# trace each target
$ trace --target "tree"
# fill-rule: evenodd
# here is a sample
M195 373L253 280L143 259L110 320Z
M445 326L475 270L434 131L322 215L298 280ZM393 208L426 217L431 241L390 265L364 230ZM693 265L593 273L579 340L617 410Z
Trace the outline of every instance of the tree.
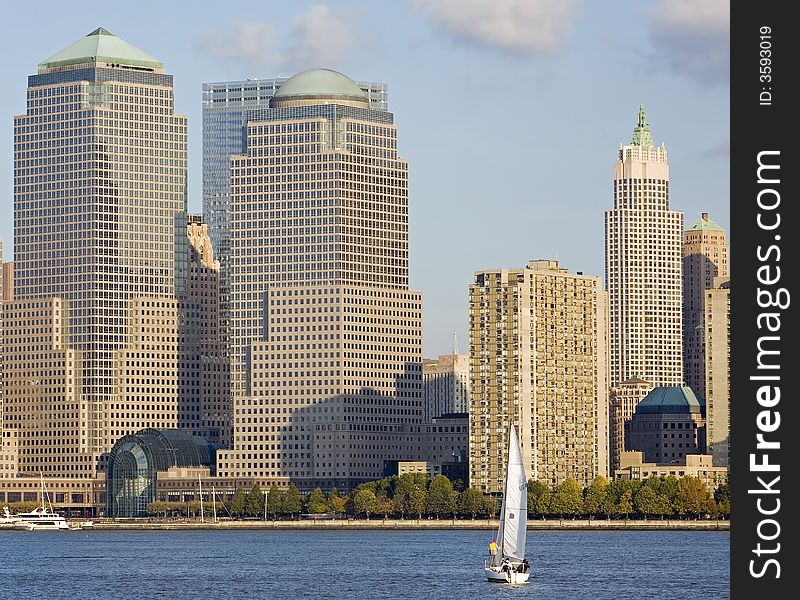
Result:
M162 513L165 518L171 509L170 503L163 501L154 501L148 504L148 513L153 514L158 514Z
M544 514L548 513L550 505L551 491L549 487L544 483L539 481L529 480L527 494L527 508L529 514Z
M265 500L264 495L257 483L255 484L249 493L247 497L245 511L249 517L261 517L265 512Z
M670 475L661 479L659 491L660 493L665 495L671 504L674 505L677 498L678 490L678 479L674 476Z
M431 482L428 490L426 504L426 509L429 514L435 514L437 518L442 514L453 514L456 508L455 495L452 485L448 478L442 475L436 475Z
M473 487L465 489L459 496L458 501L458 509L461 514L470 515L473 520L477 514L485 509L485 497L482 491Z
M243 488L236 488L231 503L231 508L230 510L231 514L234 518L238 518L244 515L246 510L247 496Z
M347 502L347 498L339 495L337 490L334 486L330 493L328 500L328 512L335 514L341 514L345 512L345 507Z
M484 509L489 516L493 518L497 515L500 506L498 500L490 497L486 497L485 500Z
M562 515L566 514L573 515L579 514L583 508L582 488L574 478L569 477L558 486L551 499L550 508L550 512Z
M717 512L720 516L730 516L730 488L729 484L722 484L714 491L714 501L716 502Z
M283 499L283 512L291 515L300 513L302 506L302 502L299 490L295 484L290 484L289 487L285 493Z
M636 512L648 516L659 514L658 509L658 495L656 491L654 491L653 486L642 485L634 497L634 505Z
M368 520L371 513L374 513L377 505L377 498L372 490L366 487L362 487L354 492L352 499L353 508L356 514L365 514Z
M423 489L413 489L409 495L408 500L408 511L413 514L416 514L419 519L425 510L427 492Z
M328 508L328 502L324 494L318 486L309 494L307 502L308 512L312 514L321 514L327 512Z
M274 484L269 488L266 500L268 513L274 516L283 512L283 499L284 493Z
M413 513L410 507L410 496L412 492L418 489L424 490L427 480L427 476L423 479L414 476L418 474L404 473L398 477L394 490L393 499L395 506L395 510L403 516L406 513Z
M393 511L395 507L394 502L386 496L380 496L376 498L376 503L374 511L376 514L380 514L387 518Z
M699 516L702 514L713 512L714 506L711 496L705 484L699 478L691 476L685 476L678 480L677 491L677 496L675 502L675 506L679 514L683 515L690 514L695 514Z
M609 484L607 479L602 476L595 477L585 491L583 502L583 512L587 514L602 514L605 501L609 491Z
M624 490L624 491L617 502L616 506L616 510L617 514L624 514L626 517L633 512L633 492L631 488Z

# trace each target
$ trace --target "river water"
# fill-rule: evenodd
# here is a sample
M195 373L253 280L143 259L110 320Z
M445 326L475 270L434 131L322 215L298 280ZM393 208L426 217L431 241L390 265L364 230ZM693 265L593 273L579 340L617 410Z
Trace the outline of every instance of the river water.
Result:
M0 532L0 598L27 598L55 600L152 599L181 600L226 599L398 599L476 599L504 598L620 600L631 599L712 600L729 598L729 532L710 531L528 531L526 555L532 567L531 583L520 587L485 582L483 563L492 534L488 531L281 531L140 531Z

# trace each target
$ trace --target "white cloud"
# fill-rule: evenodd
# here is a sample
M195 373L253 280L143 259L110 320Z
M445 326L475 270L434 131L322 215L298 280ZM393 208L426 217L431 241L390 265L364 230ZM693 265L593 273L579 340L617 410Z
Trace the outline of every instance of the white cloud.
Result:
M351 53L354 47L354 39L342 14L334 13L328 6L317 5L311 7L307 12L300 15L293 21L289 29L291 44L287 52L282 58L284 66L292 68L296 70L321 66L335 66Z
M293 19L284 35L278 35L275 25L270 22L250 22L229 24L205 36L201 49L222 60L240 62L249 67L268 68L293 72L308 68L338 66L354 49L354 38L348 26L344 13L334 11L324 5L315 5Z
M204 50L216 58L233 61L240 61L250 66L263 66L269 63L273 55L273 48L275 41L275 28L270 22L248 22L224 26L212 32L207 33L201 45Z
M650 15L652 26L651 37L655 51L651 58L657 66L665 67L681 75L706 83L725 83L729 81L730 61L730 9L729 0L662 0Z
M549 54L558 49L571 29L577 13L577 0L412 0L412 5L435 23L446 33L462 41L517 54Z

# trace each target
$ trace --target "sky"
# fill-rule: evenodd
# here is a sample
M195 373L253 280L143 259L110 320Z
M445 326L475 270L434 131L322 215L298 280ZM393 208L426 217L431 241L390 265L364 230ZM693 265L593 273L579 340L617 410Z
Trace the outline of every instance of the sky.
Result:
M189 118L189 211L202 213L202 83L287 75L318 66L339 70L353 79L388 83L389 105L398 129L398 153L409 161L410 288L423 292L423 354L428 357L451 353L455 342L460 353L467 353L467 292L476 270L521 267L534 259L558 259L561 268L604 276L604 212L612 206L613 167L620 143L629 143L641 103L645 106L655 144L666 144L670 166L670 208L684 212L685 228L706 212L730 234L729 141L730 137L729 8L728 0L491 0L397 0L386 2L149 1L85 4L44 1L12 4L5 8L0 38L4 91L0 97L0 227L6 261L13 260L13 116L25 113L27 76L36 72L36 64L101 26L165 63L166 72L174 75L176 112Z

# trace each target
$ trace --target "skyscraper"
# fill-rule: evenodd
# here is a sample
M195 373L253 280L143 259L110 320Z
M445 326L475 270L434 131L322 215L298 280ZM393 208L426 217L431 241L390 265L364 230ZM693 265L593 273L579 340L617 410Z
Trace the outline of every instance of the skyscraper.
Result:
M279 77L266 79L252 79L202 84L203 137L203 212L215 254L220 263L220 275L221 335L225 344L227 343L229 317L228 260L231 232L230 219L230 178L231 156L246 153L246 125L249 120L258 120L263 111L269 109L271 99L288 77ZM386 84L371 82L356 82L368 99L371 109L386 111L388 99Z
M259 478L290 479L303 487L348 487L382 476L384 460L406 458L417 449L421 412L421 294L408 290L408 177L406 161L397 155L393 114L371 108L368 98L356 83L336 71L315 69L299 73L282 84L267 108L246 125L246 153L231 159L229 277L231 314L230 331L232 370L235 394L234 451L219 453L219 474L236 477L245 472Z
M601 288L599 277L570 273L551 260L535 260L522 269L478 271L469 289L470 398L469 417L469 483L485 492L496 493L503 490L510 426L517 426L527 476L555 486L571 476L585 487L598 475L608 476L608 440L607 317L606 294Z
M112 428L118 430L129 408L118 396L118 355L129 342L136 298L161 298L175 302L176 227L183 226L186 217L187 117L174 113L172 76L164 73L164 64L101 27L39 64L37 74L28 77L27 114L15 117L15 298L20 300L62 298L68 305L65 342L77 352L81 365L80 404L86 415L74 433L81 441L80 448L88 457L110 449ZM154 382L149 391L154 398L164 391Z
M641 378L656 386L683 385L681 256L682 212L669 210L669 171L666 148L654 146L644 109L640 107L638 121L630 144L620 146L614 172L614 207L605 213L606 263L606 285L609 295L611 342L611 385L615 386L632 378Z
M696 223L684 232L683 247L683 309L684 369L685 381L699 397L706 398L705 382L704 307L706 290L712 289L715 277L727 279L729 275L728 248L725 231L704 212Z
M704 310L704 351L705 361L704 370L705 378L704 387L706 406L707 450L713 456L713 466L729 466L730 446L730 279L718 277L713 280L712 286L705 291Z
M200 215L189 215L186 231L185 250L181 258L182 268L179 296L179 403L178 426L211 441L229 446L232 440L231 420L232 414L232 399L230 387L230 362L224 351L220 328L219 302L220 286L220 263L215 257L207 226Z

